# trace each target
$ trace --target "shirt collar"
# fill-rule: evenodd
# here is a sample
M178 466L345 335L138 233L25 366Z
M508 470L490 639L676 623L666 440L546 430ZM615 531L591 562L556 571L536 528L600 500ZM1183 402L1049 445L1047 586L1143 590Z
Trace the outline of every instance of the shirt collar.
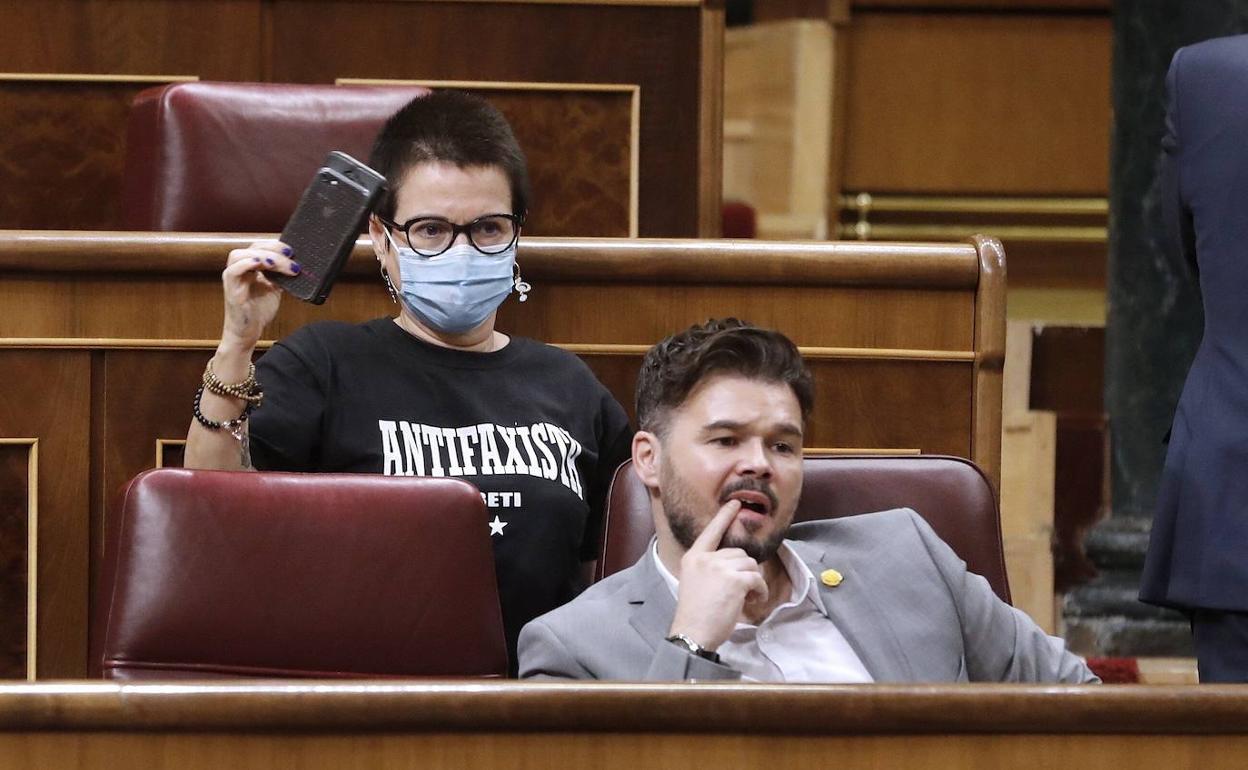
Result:
M816 581L813 573L792 548L789 540L783 540L780 545L777 552L786 571L793 589L788 604L798 605L808 598L822 615L827 616L827 612L819 592L816 588ZM650 555L660 576L674 598L678 597L679 581L666 567L657 553L657 537L651 544Z

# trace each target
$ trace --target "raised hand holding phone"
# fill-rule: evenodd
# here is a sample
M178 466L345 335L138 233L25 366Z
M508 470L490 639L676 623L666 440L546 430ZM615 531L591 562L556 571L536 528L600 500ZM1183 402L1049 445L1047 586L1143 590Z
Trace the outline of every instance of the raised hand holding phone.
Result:
M741 508L740 500L733 499L723 504L681 559L677 606L669 634L686 636L707 650L714 651L730 636L746 602L766 602L768 590L761 566L740 548L719 549L722 540Z
M273 283L300 299L315 304L323 303L362 230L365 219L385 187L385 177L345 153L332 151L305 190L297 207L282 232L280 240L292 249L303 269L297 274L279 274L272 277Z
M267 277L266 273L298 276L303 270L289 246L279 241L258 241L245 248L232 250L227 259L226 267L222 274L225 309L221 345L247 351L248 356L260 338L265 327L275 316L279 306L281 290Z

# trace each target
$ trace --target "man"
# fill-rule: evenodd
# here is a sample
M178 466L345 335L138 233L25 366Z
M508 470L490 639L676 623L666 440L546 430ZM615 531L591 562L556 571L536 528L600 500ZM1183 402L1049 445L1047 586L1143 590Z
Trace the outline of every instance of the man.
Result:
M570 679L823 681L828 682L919 681L1098 681L1082 662L1020 612L999 600L983 578L973 575L917 514L906 509L790 526L802 488L802 430L813 403L812 380L794 344L782 335L729 319L694 327L654 346L643 361L637 389L638 431L631 446L634 469L648 490L657 533L653 545L634 566L600 582L572 602L527 624L519 639L520 676Z
M1245 200L1248 160L1243 144L1248 118L1248 35L1209 40L1177 51L1167 76L1168 111L1162 179L1163 205L1171 237L1167 245L1198 272L1205 321L1204 332L1177 405L1160 482L1149 548L1143 570L1140 597L1143 601L1179 609L1190 617L1200 682L1248 682L1248 473L1248 325L1248 247L1248 204Z

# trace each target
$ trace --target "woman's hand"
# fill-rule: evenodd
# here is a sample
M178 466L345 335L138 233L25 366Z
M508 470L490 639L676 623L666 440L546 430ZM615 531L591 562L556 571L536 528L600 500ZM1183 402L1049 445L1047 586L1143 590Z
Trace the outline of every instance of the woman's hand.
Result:
M224 295L224 320L222 336L222 348L251 351L260 339L264 329L274 318L279 307L281 290L264 275L265 271L294 276L301 272L301 266L292 257L290 248L279 241L261 241L244 248L231 251L222 275Z

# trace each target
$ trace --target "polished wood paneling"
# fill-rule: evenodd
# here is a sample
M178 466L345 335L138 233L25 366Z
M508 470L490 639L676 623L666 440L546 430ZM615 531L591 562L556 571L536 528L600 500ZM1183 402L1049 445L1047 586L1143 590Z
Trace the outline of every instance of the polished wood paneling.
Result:
M1006 339L1006 302L996 299L1005 295L1007 275L1005 255L1000 241L982 236L973 236L979 263L980 279L976 288L974 346L976 354L974 368L971 452L993 483L999 501L1001 465L1002 397Z
M632 91L540 91L482 90L482 94L505 114L521 140L531 171L533 213L524 230L535 235L560 236L588 235L614 237L636 236L638 216L633 198L634 107L640 106Z
M162 767L194 768L551 767L691 767L750 768L777 764L820 767L834 757L837 768L1072 768L1239 768L1248 749L1248 695L1234 686L1027 686L1013 685L875 686L635 683L300 683L115 685L78 683L0 687L0 767L97 768Z
M758 768L782 762L799 766L819 766L835 756L838 770L921 767L927 770L962 770L968 767L1026 767L1035 770L1065 770L1072 767L1132 770L1143 768L1199 767L1203 770L1239 770L1248 747L1248 736L1129 736L1098 735L916 736L792 737L745 730L735 735L659 732L640 735L629 733L583 734L542 733L454 734L260 734L240 728L227 733L163 733L37 732L0 734L0 768L88 768L126 770L137 767L215 770L226 766L240 770L298 767L304 770L377 767L496 768L592 767L607 770L634 770L638 767L712 767L723 770Z
M640 157L640 231L642 235L693 236L698 234L698 187L704 175L718 184L720 167L700 168L699 122L702 9L698 7L648 7L456 2L343 2L339 0L276 0L273 4L269 46L276 53L265 79L277 82L332 82L337 78L397 78L437 80L571 82L635 84L641 88ZM316 50L317 56L285 56L281 51Z
M205 0L165 3L148 0L6 0L0 32L0 73L59 75L59 80L12 80L0 75L0 227L100 229L120 226L119 200L127 115L134 94L156 83L128 82L126 76L197 76L203 79L253 80L260 79L261 4L255 0ZM119 76L116 82L99 76Z
M542 236L576 236L625 237L638 235L635 187L637 141L635 120L640 106L637 88L565 85L554 87L544 84L509 84L451 83L444 86L437 81L403 81L435 88L450 87L475 93L487 99L505 115L527 157L533 194L524 228L526 234ZM382 84L396 81L375 80L361 82Z
M1248 690L1235 685L1172 686L1145 685L1125 686L990 683L913 685L897 684L858 685L721 682L474 681L434 680L282 682L240 680L229 682L139 683L77 682L0 685L0 731L149 730L345 733L363 729L378 734L448 733L460 736L532 732L609 734L674 733L720 738L745 733L825 737L838 736L1007 735L1235 736L1248 734Z
M21 350L0 348L0 437L39 439L37 592L39 604L37 618L37 674L43 678L85 675L88 551L91 522L90 488L91 402L90 350Z
M119 200L124 147L123 127L134 95L149 84L49 82L0 82L0 228L22 227L100 229L114 226L120 221Z
M30 586L29 551L28 544L31 524L32 496L37 493L29 484L31 465L35 458L32 453L33 443L17 442L0 435L0 621L0 679L25 678L27 674L28 596Z
M698 120L698 170L697 174L698 224L696 235L705 238L717 238L722 236L723 187L722 182L723 159L724 41L726 18L724 0L706 0L700 11L699 47Z
M235 80L259 80L261 72L261 35L262 3L252 0L196 0L192 2L154 2L150 0L6 0L0 35L0 72L197 75L204 79Z
M773 242L757 240L523 238L519 253L540 276L566 280L594 280L601 283L675 282L714 285L750 284L777 285L810 283L866 287L898 287L925 290L973 290L979 282L979 266L974 245L962 243ZM150 273L161 275L196 274L221 267L223 252L271 235L131 232L0 231L0 270L16 275L107 273L121 275ZM346 276L371 275L377 268L368 240L361 237L343 271ZM708 262L714 262L715 270L707 271Z
M920 449L923 453L971 456L971 435L962 428L971 422L971 392L972 368L969 362L947 361L861 360L815 360L807 360L815 380L816 406L804 438L805 446L826 448L861 447L884 449ZM635 420L634 397L641 356L609 356L582 354L584 360Z
M1108 14L1029 14L868 12L854 10L849 36L848 97L844 183L846 191L1074 195L1104 195L1108 186L1111 21Z
M521 241L520 269L535 288L526 303L507 302L500 312L499 328L554 343L629 343L649 345L673 331L710 317L733 315L784 331L803 346L972 350L974 326L974 293L979 273L975 251L968 245L916 245L532 238ZM246 237L128 234L0 233L0 267L13 277L0 282L0 302L12 310L0 318L0 337L187 339L215 340L220 330L219 270L229 249L249 242ZM380 284L370 246L363 240L325 306L286 302L267 335L277 339L316 319L364 320L394 311ZM159 298L159 314L152 313L152 298Z
M808 426L807 445L831 447L917 448L926 453L972 457L973 435L959 427L972 424L972 392L973 372L970 364L955 362L865 361L813 361L808 364L816 379L817 407ZM977 461L996 483L993 465L980 456Z
M1048 11L1058 12L1081 11L1109 11L1112 6L1112 0L842 0L851 3L855 10L893 9L946 11L951 9L977 11L1021 12Z
M643 234L669 237L718 233L721 8L694 2L576 3L409 2L338 0L204 0L162 3L151 0L9 0L0 34L0 73L192 75L204 80L329 83L341 78L363 78L567 82L637 85L641 91L638 230ZM5 103L21 87L0 82L0 189L14 196L25 195L21 208L3 205L1 227L55 227L106 228L119 226L116 197L125 127L124 116L104 121L96 102L120 99L115 86L95 83L53 93L64 97L46 115L65 113L73 120L18 121ZM563 202L534 222L542 234L618 234L597 225L605 218L617 223L619 195L601 196L599 186L614 188L616 135L607 143L598 142L592 115L578 115L588 122L567 122L562 108L541 117L532 145L536 201ZM94 192L97 209L81 221L47 202L83 196ZM84 173L71 160L90 152L96 175L81 183L73 175ZM566 163L584 173L604 163L602 175L562 174ZM84 117L72 114L81 99L89 109ZM540 110L545 99L535 97L526 110ZM30 178L45 192L24 192ZM45 157L53 159L50 169L33 162ZM68 159L58 154L58 147L69 147Z
M528 277L535 287L526 304L509 303L500 310L499 330L556 343L614 343L651 344L676 330L713 317L735 316L786 332L800 345L816 345L969 351L972 344L972 301L962 294L806 287L764 290L738 287L652 286L637 288L624 318L616 304L621 290L597 285L542 283ZM88 278L69 291L52 280L21 281L17 292L0 282L0 300L14 311L11 317L0 318L0 338L93 338L158 339L215 340L220 334L220 297L209 293L216 282L150 278L123 283ZM311 321L328 319L358 321L396 313L380 285L368 280L339 284L327 305L320 308L287 301L265 337L280 338ZM143 298L158 294L165 298L158 318L142 307ZM46 306L67 290L77 303L74 307ZM861 303L866 299L876 303L880 315L862 316ZM35 315L41 307L47 307L45 318Z
M605 342L653 344L672 332L708 318L734 316L787 333L798 345L814 345L955 350L970 350L972 329L971 298L964 294L821 286L752 287L746 286L649 285L630 296L628 318L622 318L615 300L620 290L609 285L544 283L529 277L535 288L526 304L507 304L500 314L500 327L550 342ZM875 305L869 317L862 314L864 300Z

